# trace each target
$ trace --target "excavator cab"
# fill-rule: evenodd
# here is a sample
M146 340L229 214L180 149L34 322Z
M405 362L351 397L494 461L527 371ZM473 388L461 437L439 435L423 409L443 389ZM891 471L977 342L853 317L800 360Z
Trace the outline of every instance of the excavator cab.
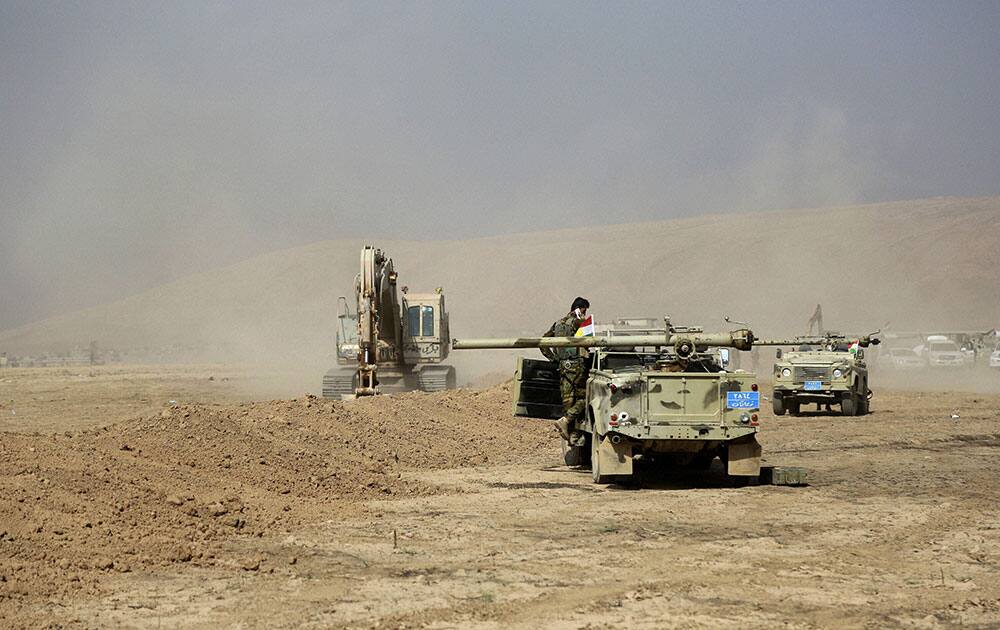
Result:
M437 362L447 357L450 347L450 339L443 293L439 290L432 294L423 294L405 293L402 301L403 341L404 360L408 363L415 364Z

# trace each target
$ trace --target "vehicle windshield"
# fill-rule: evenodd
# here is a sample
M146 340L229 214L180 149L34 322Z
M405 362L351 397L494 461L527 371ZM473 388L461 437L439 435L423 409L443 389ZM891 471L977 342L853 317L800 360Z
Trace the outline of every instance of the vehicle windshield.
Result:
M601 365L602 369L613 371L619 371L638 370L645 366L655 363L656 357L642 353L626 352L608 352L602 356Z

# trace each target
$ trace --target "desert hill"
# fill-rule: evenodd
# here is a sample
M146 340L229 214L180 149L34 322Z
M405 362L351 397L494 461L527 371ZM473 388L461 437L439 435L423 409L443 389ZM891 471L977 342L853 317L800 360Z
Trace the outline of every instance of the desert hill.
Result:
M699 323L710 329L724 327L723 315L750 322L759 334L799 333L817 301L822 303L828 328L868 331L889 322L896 329L921 328L989 329L1000 323L1000 197L985 198L941 198L846 207L700 216L668 221L499 236L462 241L411 242L369 239L393 256L402 283L419 292L445 287L454 337L541 333L577 294L588 296L597 319L623 315L670 315L676 323ZM361 240L334 240L273 252L221 269L209 270L114 303L63 315L0 332L0 349L14 354L64 350L95 340L106 349L179 345L202 349L206 359L258 358L263 364L291 366L310 374L330 363L336 297L351 292ZM506 359L490 358L485 364L506 365ZM468 355L454 362L473 361Z

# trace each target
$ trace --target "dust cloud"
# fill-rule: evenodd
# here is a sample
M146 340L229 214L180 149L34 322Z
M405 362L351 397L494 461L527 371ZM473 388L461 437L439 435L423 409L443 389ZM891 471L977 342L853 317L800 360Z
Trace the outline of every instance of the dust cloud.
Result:
M997 195L999 67L997 63L997 5L831 6L725 4L544 7L533 5L301 5L291 8L263 4L182 2L146 6L5 3L0 8L0 140L0 331L157 290L158 286L315 241L472 239L583 226L663 221L720 212L815 207L950 195ZM235 320L234 343L253 346L260 324ZM736 234L716 233L704 245L743 253ZM315 291L342 283L343 267L331 266ZM591 261L580 251L569 258L555 246L556 267ZM838 238L816 226L795 238ZM549 315L513 323L540 326ZM857 226L837 225L840 237Z
M941 199L837 208L716 215L654 223L614 225L457 241L382 241L377 244L393 256L401 283L418 292L444 287L453 338L541 334L577 294L589 297L598 322L621 316L672 317L673 323L702 325L708 330L726 330L725 316L749 323L760 336L783 337L805 333L806 321L816 303L823 304L826 328L856 334L874 331L989 330L1000 324L1000 288L994 272L1000 262L1000 198ZM272 253L220 269L191 276L128 299L0 333L0 346L13 354L64 350L93 339L102 347L162 352L165 360L238 362L250 365L268 385L265 393L291 395L317 391L322 373L334 366L334 332L337 295L351 296L362 240L322 242ZM489 373L510 373L514 352L455 352L449 357L463 383Z

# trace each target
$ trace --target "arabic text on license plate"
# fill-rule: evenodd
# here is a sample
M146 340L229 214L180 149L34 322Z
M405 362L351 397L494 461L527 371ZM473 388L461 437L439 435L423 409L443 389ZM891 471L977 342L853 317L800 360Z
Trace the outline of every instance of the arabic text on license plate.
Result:
M804 385L804 389L808 391L814 391L822 389L822 381L815 380L813 381L805 381Z
M744 392L735 392L731 391L727 393L727 407L730 409L759 409L759 392L754 391Z

